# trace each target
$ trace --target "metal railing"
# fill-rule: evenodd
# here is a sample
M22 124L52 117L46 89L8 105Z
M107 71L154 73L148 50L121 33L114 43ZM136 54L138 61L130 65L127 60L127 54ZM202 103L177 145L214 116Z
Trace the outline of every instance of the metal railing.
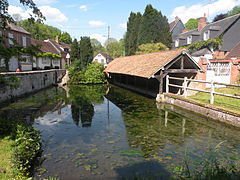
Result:
M240 99L240 96L233 95L221 93L219 92L215 92L215 85L222 85L232 87L239 87L240 89L240 85L234 84L230 84L222 83L211 81L211 82L200 80L189 79L186 77L183 78L171 77L168 75L166 77L166 93L169 93L169 87L176 87L182 89L183 89L183 95L186 99L188 92L188 90L200 92L207 93L211 94L210 95L210 104L214 104L214 95L218 95L233 98ZM211 84L210 91L201 89L199 89L188 87L188 82L195 82L202 83ZM170 81L168 80L176 80L183 81L182 86L174 84L170 84Z

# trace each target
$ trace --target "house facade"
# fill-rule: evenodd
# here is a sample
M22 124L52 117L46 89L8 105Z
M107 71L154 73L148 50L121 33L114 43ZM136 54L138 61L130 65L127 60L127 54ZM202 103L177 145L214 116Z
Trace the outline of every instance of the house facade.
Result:
M103 64L105 68L106 66L107 68L107 65L114 59L112 57L105 53L99 53L93 58L93 62L97 62Z
M21 27L16 25L12 23L8 23L6 29L0 29L0 35L2 38L3 46L6 47L10 48L11 47L27 47L31 46L31 34ZM27 54L20 57L24 59L24 61L19 61L19 58L15 56L11 57L8 63L8 69L5 70L9 71L17 71L15 70L19 68L23 71L31 70L32 66L31 61L31 57ZM1 68L5 68L7 67L3 58L1 56L0 59L0 66Z
M185 27L183 23L180 18L176 16L174 21L173 21L170 23L169 24L170 31L172 36L172 40L174 43L174 41L178 35L182 33L184 31ZM172 46L174 45L173 43Z
M42 57L41 57L33 57L33 69L37 69L35 70L42 69L50 69L55 68L53 69L58 69L62 68L61 65L61 58ZM33 39L31 41L33 46L38 46L39 48L39 53L50 53L55 54L61 56L61 55L49 41L45 41Z

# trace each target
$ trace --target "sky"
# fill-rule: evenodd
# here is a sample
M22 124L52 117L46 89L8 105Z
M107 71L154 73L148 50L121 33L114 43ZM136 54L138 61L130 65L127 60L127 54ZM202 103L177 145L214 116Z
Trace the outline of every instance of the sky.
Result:
M214 16L220 13L224 13L230 10L235 6L240 5L240 0L166 0L94 0L69 0L65 1L61 0L33 0L46 18L45 24L47 24L56 27L65 32L68 32L72 37L79 40L81 36L89 36L98 39L102 44L107 39L108 31L108 26L110 26L110 37L116 38L117 40L121 39L126 31L127 23L130 12L139 12L143 13L146 5L150 4L168 18L170 23L176 16L180 17L183 22L186 23L188 19L202 17L205 12L210 22L214 17ZM23 20L27 18L30 11L25 7L24 7L19 4L19 0L9 0L9 14L20 14Z

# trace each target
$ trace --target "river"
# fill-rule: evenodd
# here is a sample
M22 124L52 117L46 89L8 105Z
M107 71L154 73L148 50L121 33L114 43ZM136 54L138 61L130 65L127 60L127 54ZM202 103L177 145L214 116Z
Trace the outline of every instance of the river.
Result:
M32 124L35 128L41 132L42 141L44 150L42 155L43 161L40 167L36 171L34 179L42 179L50 176L65 180L90 179L131 179L139 177L146 177L154 179L170 179L176 177L178 173L183 171L182 168L187 166L191 172L200 171L206 161L213 158L222 163L226 163L239 162L240 156L240 133L239 129L233 127L177 107L165 104L157 105L155 100L134 93L114 86L102 86L71 86L65 89L55 87L36 93L0 109L0 115L10 118L20 118Z

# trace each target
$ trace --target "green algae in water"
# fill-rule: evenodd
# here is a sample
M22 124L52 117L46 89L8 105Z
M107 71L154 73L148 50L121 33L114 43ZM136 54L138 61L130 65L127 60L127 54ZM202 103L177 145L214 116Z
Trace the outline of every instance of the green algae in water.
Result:
M124 150L126 151L121 151L120 154L122 155L135 156L144 156L144 153L140 150Z

